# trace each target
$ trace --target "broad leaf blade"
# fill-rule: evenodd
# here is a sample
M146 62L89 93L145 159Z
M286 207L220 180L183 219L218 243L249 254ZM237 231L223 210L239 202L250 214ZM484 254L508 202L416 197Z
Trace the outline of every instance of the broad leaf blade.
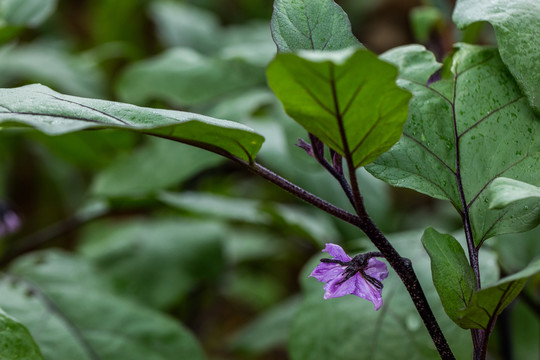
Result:
M5 126L19 126L23 124L30 126L50 135L56 135L93 128L111 128L137 131L200 147L227 157L236 157L251 163L262 144L264 138L243 125L196 114L177 111L145 108L122 103L63 95L41 85L30 85L12 89L0 89L0 125Z
M501 209L513 204L514 202L531 198L540 198L540 188L523 182L512 179L502 177L494 180L490 185L488 190L489 190L491 200L490 204L490 208Z
M4 0L0 2L0 14L3 20L12 25L35 27L39 25L46 20L49 16L53 14L57 4L57 0Z
M407 108L410 94L396 86L396 69L367 50L351 48L334 52L302 52L298 54L283 53L277 55L270 65L267 72L269 84L284 106L288 114L308 131L343 156L351 156L356 168L371 162L398 141L407 115Z
M10 275L0 279L0 304L5 309L25 323L34 337L46 359L65 360L79 359L84 360L98 359L107 360L130 360L139 358L161 360L180 357L188 359L201 360L205 357L199 345L188 331L171 318L116 295L112 292L108 283L101 278L91 264L82 258L59 252L48 251L17 259L10 268Z
M458 311L468 305L476 287L476 279L473 271L469 264L464 251L460 244L453 236L445 234L441 234L432 228L427 228L422 237L422 242L431 259L431 267L433 282L440 297L446 313L455 322L459 321Z
M498 43L500 56L528 98L532 106L540 113L540 65L540 3L536 0L458 0L453 15L453 20L460 28L464 28L473 23L480 21L488 21L494 28Z
M300 50L337 50L361 45L352 33L350 23L346 13L332 0L274 0L274 10L271 22L272 35L277 46L279 52L290 52Z
M532 228L538 215L528 207L517 204L510 208L497 211L488 209L487 186L496 178L503 175L533 184L540 184L537 170L540 162L540 122L517 85L500 59L496 50L462 44L444 66L442 79L428 84L428 80L438 66L433 56L418 46L402 47L384 54L383 58L400 65L400 84L413 93L408 120L404 129L404 136L390 151L382 155L368 170L377 177L395 186L411 188L437 198L450 200L456 209L463 210L458 184L461 180L465 203L470 213L475 242L479 244L493 235L527 230Z
M471 328L488 329L492 327L497 317L519 294L530 276L540 273L540 259L537 259L520 272L505 278L492 285L474 293L468 306L458 312L459 318L458 325L464 328Z
M43 360L43 357L37 345L26 327L0 309L0 344L1 352L0 356L2 360Z

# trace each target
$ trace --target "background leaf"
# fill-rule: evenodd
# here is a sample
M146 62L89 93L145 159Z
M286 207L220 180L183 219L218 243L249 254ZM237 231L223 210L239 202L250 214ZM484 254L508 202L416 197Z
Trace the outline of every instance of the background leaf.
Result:
M431 228L427 228L422 237L422 242L431 259L431 269L433 278L433 282L441 299L442 303L447 314L454 322L458 322L458 311L467 306L476 287L476 278L463 249L459 243L453 236L446 234L442 234Z
M0 282L0 303L2 307L20 319L30 330L40 347L45 359L55 360L90 359L118 360L140 358L156 360L173 358L179 354L191 359L205 359L203 353L191 334L179 324L170 318L115 295L111 290L109 284L98 276L94 268L81 258L61 252L49 251L30 255L19 259L10 268L10 275L5 275Z
M540 188L523 182L512 179L502 177L494 180L489 186L488 191L489 191L491 200L490 205L491 208L500 209L505 207L517 201L518 201L530 198L540 198Z
M34 341L27 328L16 320L5 313L4 311L0 310L0 340L1 356L2 360L43 360L43 357L37 345Z
M464 199L470 214L475 243L479 244L493 235L527 230L533 227L540 210L521 203L504 210L495 211L488 208L487 186L496 178L502 175L535 184L539 181L537 174L540 156L540 123L523 95L497 54L496 50L462 44L446 63L441 81L427 82L438 66L433 56L418 46L410 46L394 49L381 57L400 65L400 79L398 83L413 93L409 115L401 140L388 152L379 157L368 169L371 173L392 185L411 188L437 198L449 199L456 209L462 209L458 186L458 178L462 183ZM456 159L460 161L459 174Z
M484 288L474 293L468 306L458 312L459 318L458 325L464 328L488 329L493 325L497 317L519 294L527 282L528 278L540 272L540 259L537 259L524 269L517 273L502 279L490 286Z
M287 113L310 133L316 136L343 156L351 155L355 167L360 167L372 161L399 140L406 117L410 94L395 85L396 69L382 60L367 50L351 48L335 52L304 52L297 54L284 53L277 55L270 65L267 72L269 85L283 104Z
M110 101L89 99L60 94L40 85L31 85L13 89L1 89L0 111L0 122L4 126L25 124L51 135L61 134L91 128L119 128L147 133L190 144L227 156L233 156L251 162L261 146L263 138L248 128L239 124L207 117L201 115L177 111L145 108Z
M528 98L531 105L540 113L540 72L536 69L540 69L540 38L538 34L540 30L540 3L535 0L458 0L452 18L460 29L479 21L488 21L494 28L497 39L500 56Z
M346 13L332 0L275 0L271 23L272 35L279 51L286 52L301 50L337 50L361 45L351 32L351 26Z
M50 16L54 11L57 4L57 0L4 0L0 2L0 14L7 23L13 25L24 25L32 27L38 26Z

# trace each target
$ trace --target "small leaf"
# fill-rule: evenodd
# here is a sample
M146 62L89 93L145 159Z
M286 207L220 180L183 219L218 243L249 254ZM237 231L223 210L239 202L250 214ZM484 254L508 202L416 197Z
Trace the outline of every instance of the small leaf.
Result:
M464 28L476 22L483 21L488 21L494 28L498 42L500 56L528 98L531 105L540 113L540 64L540 2L536 0L458 0L452 18L459 28Z
M0 89L0 122L4 127L28 125L50 135L57 135L92 128L110 128L136 131L161 137L199 147L230 158L235 157L251 163L263 143L263 137L245 126L228 121L215 119L201 115L179 111L145 108L122 103L63 95L41 85L30 85L12 89Z
M350 23L346 13L332 0L275 0L274 5L274 10L271 22L272 35L279 52L290 52L300 50L337 50L361 45L352 33Z
M537 169L540 164L540 122L521 91L501 61L495 49L461 44L445 63L440 81L433 81L432 75L440 66L431 53L418 46L409 46L395 49L383 54L382 58L393 62L400 67L399 84L413 93L408 119L401 139L390 151L384 154L367 168L373 175L395 186L407 187L440 199L448 199L458 211L463 212L465 207L470 215L474 240L477 245L494 235L528 230L535 226L535 219L540 215L540 210L516 206L502 210L490 210L486 188L496 177L505 176L536 185L540 185Z
M396 85L395 81L397 73L395 67L378 59L376 55L364 49L350 48L333 52L312 52L304 51L297 54L286 53L278 54L269 67L267 73L269 85L283 104L288 114L308 131L343 156L352 156L355 168L369 163L386 151L399 140L406 117L410 94Z
M492 328L497 317L519 294L530 276L540 273L540 258L531 263L524 269L517 273L502 279L490 286L482 289L474 293L468 306L458 312L459 319L457 324L463 328L467 328L488 329Z
M43 357L37 345L34 341L27 328L23 325L0 309L0 347L1 351L0 356L1 360L43 360Z
M491 199L490 208L497 209L502 209L517 201L532 198L540 198L540 187L534 186L517 180L501 177L494 180L490 185L488 189Z
M455 322L459 321L458 311L468 305L471 297L476 287L476 278L463 249L459 243L452 235L442 234L431 228L427 228L422 237L422 242L431 259L431 268L434 284L440 297L446 313Z

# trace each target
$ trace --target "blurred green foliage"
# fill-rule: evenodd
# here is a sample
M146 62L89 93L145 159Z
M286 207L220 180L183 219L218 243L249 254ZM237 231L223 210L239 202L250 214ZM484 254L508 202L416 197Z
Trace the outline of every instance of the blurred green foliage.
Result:
M309 308L333 307L322 302L322 289L310 289L303 266L319 252L325 242L343 243L346 248L360 251L368 248L357 230L331 218L213 154L201 150L132 133L90 131L51 137L29 130L0 131L0 195L23 219L21 232L1 239L3 275L0 285L0 306L29 329L46 359L172 359L180 353L190 359L288 359L288 343L295 359L307 335L320 329ZM306 133L288 118L266 85L265 68L276 53L269 27L273 1L231 0L204 0L182 1L149 0L21 1L0 1L0 87L12 87L38 82L69 95L130 102L137 105L191 111L248 125L267 138L258 159L268 167L306 189L339 206L350 209L337 183L300 149L292 145ZM413 228L414 235L397 235L405 249L409 236L420 239L418 230L430 224L447 233L456 230L461 222L446 204L403 189L392 189L359 169L359 182L368 210L380 228L389 233ZM357 1L339 1L349 15L356 36L368 47L378 51L413 40L407 13L400 2ZM519 251L503 238L493 241L505 271L520 270L529 261L526 253L509 256L510 251ZM518 301L515 311L522 327L532 339L539 331L528 309ZM418 319L408 316L405 306L396 316L420 340ZM80 210L97 201L103 205L99 213L90 216ZM395 292L396 309L406 301L398 284L387 288ZM511 240L536 246L530 235L513 235ZM518 353L525 358L536 350L529 346ZM346 299L326 316L350 305ZM403 15L394 22L393 3ZM431 355L433 350L421 348L418 353ZM422 276L423 285L430 287L429 277ZM443 15L449 11L434 1ZM298 300L305 293L309 302ZM347 321L341 332L353 323ZM458 332L453 341L464 336ZM289 331L296 337L291 343Z

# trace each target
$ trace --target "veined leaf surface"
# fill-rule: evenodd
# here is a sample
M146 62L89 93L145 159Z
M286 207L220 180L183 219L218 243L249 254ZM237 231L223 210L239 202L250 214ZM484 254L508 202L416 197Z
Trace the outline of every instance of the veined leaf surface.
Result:
M284 106L288 114L308 131L343 156L351 156L356 168L372 162L375 158L386 151L399 140L406 117L410 94L396 85L397 70L393 65L381 60L374 54L365 49L349 48L340 51L324 52L302 51L297 54L287 53L278 54L269 67L267 73L269 84Z
M169 110L145 108L123 103L70 96L58 93L42 85L31 85L12 89L0 89L0 124L5 127L26 125L51 135L55 135L94 128L106 129L110 128L131 130L153 135L203 148L227 157L235 157L252 163L265 138L247 127L237 123L212 118L192 113Z
M490 210L486 188L497 177L504 176L540 186L538 171L540 164L540 121L494 49L462 44L455 52L442 71L442 79L434 82L427 81L440 66L431 54L420 46L408 46L395 49L381 56L401 67L399 84L413 93L409 115L401 140L388 152L382 155L368 170L377 177L395 186L407 187L440 199L447 199L461 212L467 209L470 215L474 239L477 245L493 235L530 230L540 214L539 208L532 212L530 205L521 202L503 210Z

